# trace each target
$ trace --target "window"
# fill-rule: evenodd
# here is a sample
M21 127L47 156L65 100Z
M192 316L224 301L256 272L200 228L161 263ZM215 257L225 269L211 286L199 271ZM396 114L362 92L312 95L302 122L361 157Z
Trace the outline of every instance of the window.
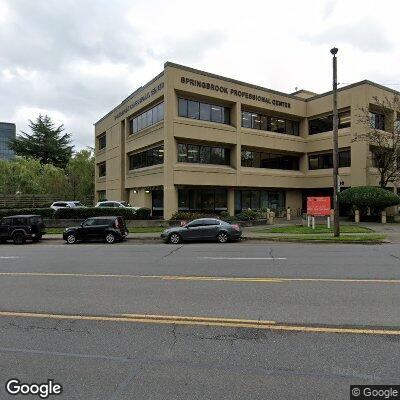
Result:
M253 115L249 112L242 112L242 127L249 128L251 128L252 124L251 119L251 115Z
M218 105L179 98L178 101L178 115L181 117L196 119L213 122L226 124L230 124L230 110L229 108Z
M253 151L244 149L241 153L242 166L252 167L259 168L280 169L287 170L299 170L299 157L297 156L286 154L272 153Z
M223 211L227 210L227 189L178 189L178 207L180 211L186 210L201 211Z
M309 120L309 135L317 134L319 133L331 131L333 130L333 114ZM339 122L338 120L338 129L347 128L351 126L351 115L350 111L346 111L338 113Z
M149 166L162 164L164 161L164 153L163 146L158 146L158 147L144 151L139 153L133 154L129 156L129 169L132 170L147 167Z
M333 168L333 153L324 153L322 154L315 154L309 155L309 170L326 169ZM351 167L351 154L350 150L340 150L339 153L339 167Z
M281 118L267 116L256 113L251 113L246 111L242 111L242 127L246 128L250 128L260 130L275 132L286 134L294 135L299 136L299 122L297 121L288 120Z
M210 121L211 119L211 106L210 104L200 103L200 119L203 120Z
M242 150L241 153L241 165L245 167L253 167L254 165L254 152L246 150Z
M11 226L11 218L5 218L0 221L0 226Z
M187 117L190 118L195 119L199 119L200 114L199 109L199 103L200 102L188 100L188 113Z
M282 191L253 190L252 190L236 190L235 193L235 213L239 213L244 210L251 208L256 210L259 209L268 208L276 210L281 210L285 208L285 193Z
M149 126L153 125L163 120L164 116L164 103L162 102L157 105L144 112L133 118L129 122L130 130L130 134L138 132L144 129Z
M103 162L98 164L98 176L101 177L107 176L106 175L106 162Z
M16 226L20 226L28 224L27 223L26 218L20 217L16 218L14 218L12 219L12 223L14 227Z
M98 197L98 201L104 201L106 198L106 191L104 190L99 191L97 193Z
M381 130L385 130L385 116L382 114L381 114L370 112L370 122L371 128Z
M98 139L98 146L99 150L101 150L105 148L106 148L106 134L105 132L99 136Z
M206 164L230 165L230 149L226 148L210 146L197 145L191 144L184 144L180 143L178 146L178 162L184 162Z

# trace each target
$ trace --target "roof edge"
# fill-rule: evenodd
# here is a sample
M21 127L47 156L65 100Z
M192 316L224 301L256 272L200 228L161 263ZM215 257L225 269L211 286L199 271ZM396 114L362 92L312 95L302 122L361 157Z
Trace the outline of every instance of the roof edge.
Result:
M282 92L264 87L249 83L237 80L223 76L211 73L182 65L167 61L164 65L164 68L171 67L179 69L190 72L196 73L200 75L207 76L213 78L222 80L236 84L246 86L278 95L288 97L296 100L305 101L305 99L291 94Z
M95 125L95 126L106 118L110 115L118 108L124 103L132 98L141 91L145 89L155 81L164 75L164 71L163 71L142 86L138 88L121 102L121 103L116 106L110 111L93 124Z

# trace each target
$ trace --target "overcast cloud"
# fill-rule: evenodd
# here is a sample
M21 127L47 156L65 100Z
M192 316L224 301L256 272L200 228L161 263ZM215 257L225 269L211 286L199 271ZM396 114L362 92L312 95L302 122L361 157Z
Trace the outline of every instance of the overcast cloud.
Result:
M397 22L400 6L396 0L368 1L328 0L310 1L225 1L205 0L201 2L148 0L144 1L126 0L0 0L0 121L16 122L18 130L27 130L27 119L35 119L39 113L47 113L58 123L64 123L66 130L71 133L77 148L93 145L93 123L140 86L162 71L164 61L171 61L289 93L297 87L319 92L330 90L331 78L329 48L339 46L339 82L347 83L368 79L400 89L400 77L398 72L400 27Z

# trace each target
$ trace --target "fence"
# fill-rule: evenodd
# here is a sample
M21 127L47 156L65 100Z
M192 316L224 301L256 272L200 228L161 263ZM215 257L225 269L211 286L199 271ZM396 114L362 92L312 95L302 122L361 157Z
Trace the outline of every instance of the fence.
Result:
M58 201L79 200L77 199L61 199L52 195L0 195L0 208L40 208L49 207L53 202ZM91 198L81 199L82 203L89 206L93 205L94 198L92 196Z

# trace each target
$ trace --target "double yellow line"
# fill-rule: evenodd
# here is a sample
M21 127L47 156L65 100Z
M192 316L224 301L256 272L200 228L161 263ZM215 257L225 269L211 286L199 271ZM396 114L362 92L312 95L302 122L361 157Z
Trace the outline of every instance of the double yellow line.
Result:
M204 317L184 316L152 315L144 314L123 314L106 316L88 315L75 315L59 314L20 312L0 311L0 318L8 317L15 318L31 318L61 320L113 322L160 324L191 325L238 328L261 329L275 331L304 332L309 333L353 334L382 335L392 335L396 336L400 335L400 330L391 329L355 328L346 327L301 325L278 324L274 321L262 320L237 319Z
M148 279L170 281L205 281L238 282L271 283L299 282L304 283L308 282L343 283L347 283L352 284L356 283L365 284L400 284L400 279L369 279L335 278L297 278L275 277L240 277L218 276L202 276L148 275L116 274L81 273L69 273L35 272L0 272L0 276L16 276L27 277L31 276L46 277L68 277L77 278L81 277L94 278L115 278L138 279Z

